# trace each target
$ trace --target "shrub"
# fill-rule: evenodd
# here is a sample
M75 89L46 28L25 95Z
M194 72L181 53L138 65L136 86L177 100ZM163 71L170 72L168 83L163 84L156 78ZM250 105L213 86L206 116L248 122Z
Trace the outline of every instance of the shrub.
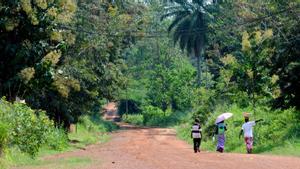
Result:
M131 115L133 114L127 114L126 116L126 114L122 116L122 120L125 122L136 125L143 125L144 118L142 114L137 114Z
M7 145L8 133L8 129L7 125L4 125L6 124L0 122L0 158L1 158Z
M169 111L164 112L164 111L157 107L151 106L144 106L142 114L144 118L144 125L149 126L160 126L165 125L168 121L168 117L170 116L171 112Z
M11 121L12 133L12 143L18 145L21 151L25 152L31 155L31 156L35 156L39 149L46 141L46 139L51 127L54 127L53 122L49 120L47 116L46 117L45 112L37 112L37 116L34 111L25 105L23 104L18 104L18 103L13 105L14 107L14 119L13 117Z
M46 139L46 145L52 149L54 150L58 150L60 151L68 147L68 138L66 132L61 128L51 128L51 129Z
M10 145L15 145L23 152L27 153L33 157L36 155L40 147L46 143L48 137L54 129L54 125L53 121L49 120L44 111L37 111L33 110L25 104L17 103L10 103L1 98L0 103L0 122L6 122L8 127L7 126L7 131L8 135L7 142Z
M110 121L106 121L102 119L102 118L98 112L98 111L94 112L93 112L90 117L89 120L93 123L99 126L99 131L102 132L110 132L114 130L118 129L119 126L116 124Z
M103 126L99 125L98 125L94 122L91 120L91 117L86 115L87 116L83 116L79 118L79 123L85 128L89 131L99 131L101 128L101 131L106 129L102 129Z
M191 124L187 123L182 123L184 124L181 124L175 127L175 128L177 132L177 137L178 137L183 140L187 141L188 143L192 144L191 133Z
M299 129L300 128L299 121L296 117L296 110L292 109L284 110L272 110L267 107L260 106L256 108L256 112L250 118L250 120L260 119L261 118L265 120L257 124L254 128L254 152L258 153L261 152L269 151L278 146L282 146L286 142L299 138L300 134ZM225 150L231 152L245 152L245 147L243 138L239 139L239 134L241 127L244 122L242 112L252 112L252 108L248 107L242 108L236 105L232 105L228 107L223 105L217 107L214 114L213 112L202 125L203 129L203 148L214 151L215 149L216 141L212 140L215 125L214 122L217 116L222 113L227 111L233 113L233 117L225 121L228 129L226 133L226 139ZM185 127L178 128L178 130L180 137L186 140L188 139L188 134L181 134L184 133L188 133L190 125L189 127Z
M70 140L78 141L81 145L86 145L93 144L99 142L106 141L107 137L106 133L107 131L111 131L117 128L116 125L112 124L112 122L109 122L103 121L100 117L98 112L97 114L93 114L93 116L86 115L79 118L79 123L75 124L77 125L77 131L68 135Z

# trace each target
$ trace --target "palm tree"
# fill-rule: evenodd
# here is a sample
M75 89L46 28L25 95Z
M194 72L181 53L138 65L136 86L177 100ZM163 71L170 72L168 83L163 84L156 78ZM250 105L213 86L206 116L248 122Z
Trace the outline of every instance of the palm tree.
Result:
M173 34L173 39L175 44L179 43L180 48L187 51L189 55L196 57L197 61L197 82L200 87L201 81L201 62L203 55L205 45L207 28L208 23L208 19L210 15L209 12L208 7L211 3L206 2L210 0L171 0L172 6L166 8L166 14L163 15L162 19L172 17L174 18L168 29L168 32Z

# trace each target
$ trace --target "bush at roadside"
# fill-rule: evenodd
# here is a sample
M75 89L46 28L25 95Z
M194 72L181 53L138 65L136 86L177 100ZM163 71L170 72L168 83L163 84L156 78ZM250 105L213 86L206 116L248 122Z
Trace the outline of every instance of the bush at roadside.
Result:
M122 116L122 120L125 122L136 125L140 126L143 125L144 118L142 114L125 114Z
M299 120L296 116L298 112L294 109L282 110L276 110L274 111L266 107L257 107L255 114L252 113L250 120L260 119L261 117L264 121L256 124L254 128L254 152L259 153L272 151L272 150L291 142L295 142L295 140L300 140L300 135L299 128L300 130ZM207 120L201 122L202 124L203 131L202 148L208 150L215 151L216 144L216 140L212 139L214 131L214 122L217 116L223 112L233 112L233 117L225 121L228 129L226 133L226 138L225 151L232 152L245 152L244 140L242 136L239 140L239 133L244 120L242 113L243 111L252 112L250 108L242 108L236 105L232 105L228 107L226 106L221 106L217 107L215 113L211 114ZM187 141L191 143L190 132L192 121L191 119L190 121L180 125L177 127L177 131L178 137Z
M144 125L149 126L161 126L167 123L168 121L168 117L169 117L171 112L166 111L166 112L157 107L151 106L145 106L142 113L144 118Z
M68 134L70 140L73 141L78 142L82 146L86 146L86 145L98 143L107 141L108 137L107 132L117 129L117 126L111 122L103 121L99 115L98 113L91 116L87 115L79 117L79 122L75 125L77 125L77 129L75 132L71 133Z
M0 123L5 123L7 130L7 135L3 136L5 141L5 145L1 145L4 147L9 146L16 146L23 152L28 153L31 157L35 157L42 145L48 145L53 148L58 149L62 147L57 144L61 144L67 140L63 133L55 128L53 121L50 120L44 111L38 110L33 110L25 104L19 103L11 103L6 101L5 99L0 99ZM59 136L59 138L55 137Z

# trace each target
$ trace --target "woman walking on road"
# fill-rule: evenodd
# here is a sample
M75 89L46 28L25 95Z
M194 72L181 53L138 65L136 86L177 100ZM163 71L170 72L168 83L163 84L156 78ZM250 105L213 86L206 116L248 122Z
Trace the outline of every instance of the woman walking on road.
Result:
M226 138L225 137L225 133L227 129L226 124L224 122L225 120L230 118L234 114L227 112L226 113L222 113L222 114L218 116L215 122L216 126L215 135L217 135L218 143L217 142L217 147L216 151L220 151L219 152L223 153L225 145Z
M245 122L242 126L242 128L240 132L239 139L244 132L244 139L246 146L247 153L250 154L252 153L253 145L253 129L252 129L255 124L260 121L262 121L262 119L261 119L254 121L249 121L249 113L244 112L246 113L244 113Z
M200 152L200 148L202 135L202 131L200 123L200 120L197 118L196 118L193 124L191 132L191 138L193 139L194 147L194 151L195 153Z
M223 153L225 145L226 138L225 137L225 131L227 130L226 123L225 125L224 121L222 121L216 124L215 136L216 134L217 136L217 147L216 151L220 151L218 152Z

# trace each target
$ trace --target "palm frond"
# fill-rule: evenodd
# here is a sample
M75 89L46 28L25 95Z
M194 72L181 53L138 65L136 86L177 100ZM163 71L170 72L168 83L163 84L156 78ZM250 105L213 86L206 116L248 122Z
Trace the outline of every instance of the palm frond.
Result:
M209 13L206 2L206 0L194 0L190 1L186 0L174 0L171 2L175 2L176 6L173 8L168 8L170 12L163 17L175 16L172 22L168 28L168 32L173 33L174 44L178 44L181 50L185 50L190 54L201 51L204 48L207 28L206 19L209 18ZM180 6L179 8L178 3Z
M189 2L187 1L189 0L170 0L170 2L173 2L174 4L174 2L178 4L183 5Z
M184 21L186 18L187 17L189 16L189 12L183 12L178 15L176 17L168 28L168 32L171 32L174 27L175 29L175 26L179 24L179 23Z
M165 14L161 16L161 20L163 20L169 17L174 16L181 15L181 13L186 13L187 11L182 10L178 10L176 11L170 12Z

